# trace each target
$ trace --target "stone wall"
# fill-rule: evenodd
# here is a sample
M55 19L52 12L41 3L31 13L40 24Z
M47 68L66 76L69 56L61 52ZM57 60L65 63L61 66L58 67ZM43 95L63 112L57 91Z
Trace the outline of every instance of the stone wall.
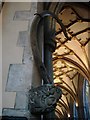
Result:
M38 12L37 11L37 3L33 2L20 3L16 2L14 3L12 2L8 3L5 3L3 10L3 34L3 77L3 116L23 116L28 118L32 118L33 117L28 110L28 90L32 87L40 86L41 82L40 78L38 74L37 68L34 62L32 52L30 40L30 30L32 22L34 18L34 13Z

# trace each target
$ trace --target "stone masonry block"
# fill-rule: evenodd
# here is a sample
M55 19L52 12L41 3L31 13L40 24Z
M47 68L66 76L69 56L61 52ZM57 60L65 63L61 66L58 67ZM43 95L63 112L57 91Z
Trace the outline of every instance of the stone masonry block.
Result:
M29 31L21 31L20 30L19 35L17 43L17 46L21 47L25 47L28 46L29 41L28 32Z
M25 117L29 120L40 120L40 115L33 115L29 112L31 111L26 110L12 109L11 108L9 109L7 108L6 110L4 107L3 112L3 116L11 116L15 117L13 116L21 117Z
M15 105L15 109L23 109L28 110L28 94L25 92L17 92L16 97Z
M24 47L24 49L22 61L24 64L31 62L33 59L32 51L30 47Z
M31 19L33 17L30 15L30 11L16 11L14 16L14 20L23 20L27 21Z
M16 20L23 20L27 21L31 20L34 16L34 15L37 11L37 3L36 2L32 2L31 6L31 10L27 11L29 10L20 11L16 11L13 19Z
M15 116L20 117L18 116L23 117L27 117L27 119L30 115L30 112L26 110L13 109L9 108L11 109L3 109L3 116Z
M32 78L32 68L33 66L32 61L28 64L16 64L10 65L10 69L9 70L7 83L6 87L6 91L10 92L23 91L28 91L26 90L30 89Z

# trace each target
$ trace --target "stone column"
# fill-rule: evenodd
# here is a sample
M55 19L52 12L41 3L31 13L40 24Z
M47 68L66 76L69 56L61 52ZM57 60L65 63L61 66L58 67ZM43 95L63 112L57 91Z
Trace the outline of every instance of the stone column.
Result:
M82 75L79 75L78 86L77 93L79 102L78 100L78 104L77 109L78 115L78 119L85 119L84 107L83 100L83 87L84 79Z

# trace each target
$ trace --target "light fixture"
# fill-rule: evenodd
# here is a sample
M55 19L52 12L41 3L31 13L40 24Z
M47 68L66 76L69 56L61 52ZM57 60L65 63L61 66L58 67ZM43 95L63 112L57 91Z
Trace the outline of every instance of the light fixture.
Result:
M68 118L70 118L70 113L68 113Z
M78 102L76 102L76 107L78 107Z

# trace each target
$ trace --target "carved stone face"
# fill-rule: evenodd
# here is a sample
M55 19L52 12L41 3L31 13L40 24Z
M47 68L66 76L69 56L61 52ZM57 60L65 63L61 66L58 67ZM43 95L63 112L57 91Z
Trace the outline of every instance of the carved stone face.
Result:
M35 88L31 89L29 92L29 108L31 112L35 114L35 113L38 114L43 114L49 112L50 112L55 109L56 104L59 99L61 98L62 92L60 88L60 87L52 85L53 84L45 84L45 85Z

